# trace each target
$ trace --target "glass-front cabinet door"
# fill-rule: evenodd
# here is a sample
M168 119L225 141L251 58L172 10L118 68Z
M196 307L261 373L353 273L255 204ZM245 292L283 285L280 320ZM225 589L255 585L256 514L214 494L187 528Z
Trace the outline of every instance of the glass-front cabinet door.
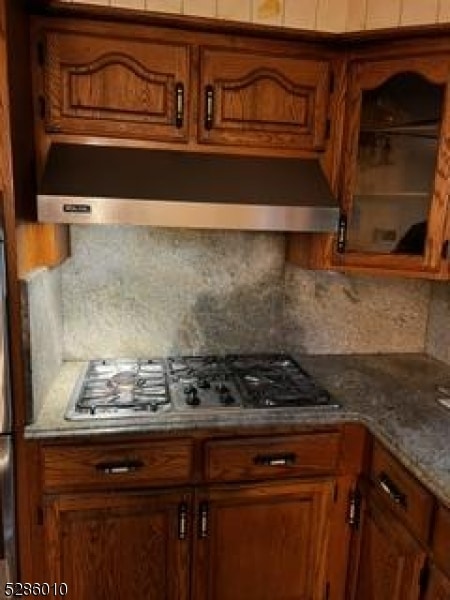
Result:
M449 94L450 56L433 56L421 58L412 57L397 60L355 62L350 69L343 162L342 195L343 216L341 222L336 259L337 264L364 269L379 269L407 274L438 274L442 270L443 257L446 252L446 221L448 198L449 143L450 123Z

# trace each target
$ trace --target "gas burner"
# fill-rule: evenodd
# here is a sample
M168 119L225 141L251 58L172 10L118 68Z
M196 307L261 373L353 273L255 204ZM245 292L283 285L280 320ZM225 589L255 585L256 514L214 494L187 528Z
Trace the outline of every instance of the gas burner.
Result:
M95 418L118 418L147 416L163 410L170 410L171 404L166 379L165 366L163 361L123 359L119 360L103 360L90 362L77 393L66 414L66 418L72 419Z
M281 354L260 355L229 357L230 364L237 374L243 393L245 406L253 408L279 408L300 407L305 408L336 407L340 406L331 397L329 393L318 385L298 364L295 360L286 355Z
M181 356L183 357L169 358L167 361L169 369L169 373L172 377L189 378L195 377L208 376L219 378L229 375L229 370L225 362L224 358L215 356L197 357L198 356L191 357Z
M237 407L242 406L240 393L238 389L238 385L233 373L226 361L226 357L218 356L183 356L168 359L169 383L171 394L177 408L184 408L188 407L209 409L214 408Z

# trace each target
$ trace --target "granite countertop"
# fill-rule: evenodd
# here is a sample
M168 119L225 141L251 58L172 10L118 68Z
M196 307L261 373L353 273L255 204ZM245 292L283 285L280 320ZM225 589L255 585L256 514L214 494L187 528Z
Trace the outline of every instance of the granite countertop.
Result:
M423 354L390 354L386 355L326 355L297 357L302 366L342 404L342 409L322 409L316 412L306 409L246 410L226 409L212 413L198 409L180 412L161 413L145 419L129 419L118 422L113 420L71 421L64 420L64 413L76 381L86 362L68 362L64 363L45 400L43 407L34 424L26 427L26 436L30 438L48 438L115 433L158 432L216 427L243 426L260 426L264 424L330 424L354 421L364 423L378 439L383 442L402 463L445 504L450 506L450 411L436 402L438 386L450 387L450 367Z

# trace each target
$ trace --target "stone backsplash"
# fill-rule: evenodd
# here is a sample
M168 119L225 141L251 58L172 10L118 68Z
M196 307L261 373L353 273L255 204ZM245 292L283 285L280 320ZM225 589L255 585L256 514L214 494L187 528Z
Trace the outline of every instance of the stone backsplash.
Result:
M24 324L23 331L23 344L26 355L24 358L26 366L27 383L32 401L27 411L29 420L33 420L33 415L38 413L49 388L60 369L63 359L63 330L62 311L61 274L60 269L40 269L35 271L22 282L21 296L22 300L22 312Z
M63 354L66 359L84 359L109 356L157 356L180 353L249 352L284 350L311 353L393 352L419 352L424 350L430 291L430 283L403 279L348 276L334 273L305 271L284 263L285 239L283 234L161 229L121 226L72 226L72 257L61 266L64 334Z
M182 230L119 226L75 226L71 228L72 256L62 267L62 283L64 338L64 356L69 359L116 356L159 356L178 353L238 352L269 351L282 347L284 260L285 240L282 234Z
M431 355L438 359L450 364L450 284L447 282L432 283L432 291L429 309L429 316L426 343L426 351Z
M327 272L305 271L287 264L285 283L286 302L284 311L286 344L291 350L308 353L364 353L387 352L422 352L424 348L430 292L430 284L425 281L395 278L382 278L374 276L358 276Z

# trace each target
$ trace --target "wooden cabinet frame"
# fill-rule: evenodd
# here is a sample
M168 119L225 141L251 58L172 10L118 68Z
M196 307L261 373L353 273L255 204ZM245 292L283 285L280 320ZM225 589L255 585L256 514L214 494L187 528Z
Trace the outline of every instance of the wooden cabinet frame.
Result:
M450 235L449 203L450 93L450 56L447 39L410 39L401 41L361 43L349 48L349 52L345 60L345 74L336 87L333 113L332 146L328 152L328 159L322 162L333 189L340 200L343 215L348 213L351 206L355 179L360 120L362 90L372 89L387 81L393 75L404 72L417 73L430 82L445 86L445 92L436 169L428 219L428 233L424 256L391 255L351 252L338 253L337 249L338 235L291 234L288 239L287 260L305 268L326 269L348 272L434 279L447 279L449 275L449 256L444 256Z
M154 433L151 440L146 436L104 439L45 441L33 444L39 459L35 474L39 483L32 500L39 505L36 525L34 513L29 516L32 526L36 526L35 549L44 545L46 551L30 553L22 570L23 575L34 573L35 578L74 579L73 555L81 565L86 555L93 552L99 539L106 554L111 553L111 543L118 536L124 536L124 543L142 550L147 545L145 532L155 531L156 544L162 531L166 531L166 548L176 576L174 581L189 587L188 579L192 578L191 597L197 600L215 600L210 591L216 577L225 577L216 562L232 567L234 553L229 540L241 540L264 558L266 544L268 549L264 570L270 567L270 552L277 548L274 561L278 566L271 579L272 586L282 574L284 562L290 579L285 583L294 598L298 590L292 588L299 580L310 598L321 600L327 592L330 600L342 600L351 530L347 522L349 492L355 485L367 439L365 430L358 424L316 428L284 427L214 432L191 432L170 437ZM207 445L246 447L247 439L253 448L266 448L267 453L292 444L299 454L299 465L291 471L286 467L274 465L269 476L265 476L263 466L260 474L236 467L232 478L209 480ZM99 465L129 461L137 457L141 459L140 470L114 474L103 472ZM189 471L183 468L174 474L173 454L179 445L188 450L193 464ZM145 569L138 576L156 589L162 587L162 579L145 574ZM329 434L331 442L323 448L314 441L313 432L322 440ZM91 599L85 588L79 588L77 600ZM247 582L255 581L255 571L250 563ZM153 482L151 472L155 463L159 470L157 479ZM74 551L72 556L69 551L71 536L76 536ZM92 569L86 567L85 583L93 578ZM254 524L246 529L241 519L247 517ZM245 454L239 459L244 467L248 458ZM105 566L99 558L98 569L104 572ZM304 474L299 469L303 459L306 465ZM291 550L284 555L282 549L285 545ZM310 459L314 453L318 455L314 464ZM276 541L279 532L284 542ZM99 578L110 577L103 572Z
M362 91L376 88L393 76L405 72L416 73L431 83L445 85L445 94L434 184L428 219L428 235L426 240L424 257L419 257L400 255L385 255L347 252L340 255L335 253L333 259L336 265L343 267L364 267L376 269L396 271L410 271L437 274L441 266L441 259L446 233L445 229L448 204L448 191L450 123L450 54L440 54L423 57L415 55L395 59L391 58L353 63L350 67L346 113L346 125L347 135L344 147L342 169L342 209L347 215L351 209L356 173L356 166L360 121Z

